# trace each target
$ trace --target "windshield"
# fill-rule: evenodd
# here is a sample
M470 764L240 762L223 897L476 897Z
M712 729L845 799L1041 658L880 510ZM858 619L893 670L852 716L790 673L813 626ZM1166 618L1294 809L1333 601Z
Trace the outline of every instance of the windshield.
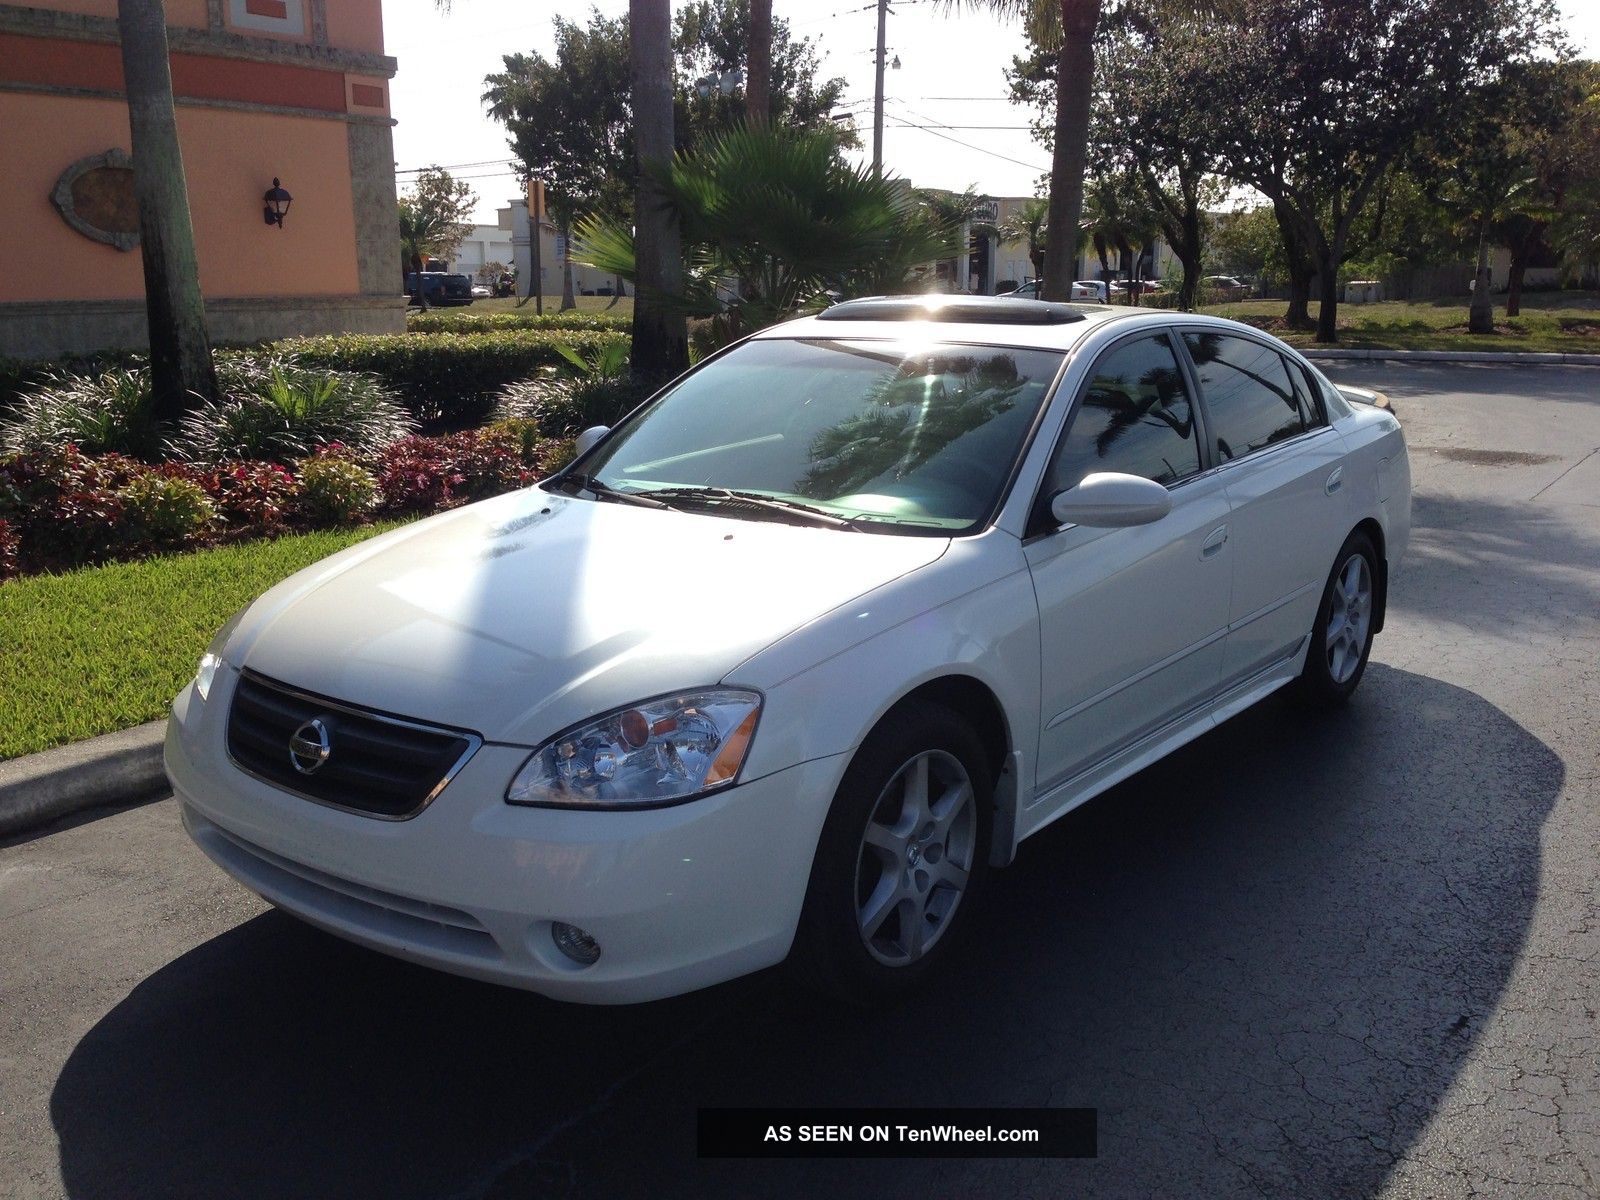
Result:
M579 468L599 489L658 496L674 506L721 502L725 514L753 519L780 519L786 507L845 518L850 527L892 532L945 534L972 531L992 510L1063 356L1055 351L867 341L764 339L750 342L696 371L608 440ZM774 501L769 505L749 503L751 496Z

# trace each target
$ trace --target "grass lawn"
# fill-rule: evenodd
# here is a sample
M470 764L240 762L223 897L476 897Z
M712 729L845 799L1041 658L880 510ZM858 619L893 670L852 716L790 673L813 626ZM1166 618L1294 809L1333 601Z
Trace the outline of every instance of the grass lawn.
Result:
M395 524L311 533L129 563L112 564L55 575L25 577L0 585L0 760L133 726L164 716L217 629L239 608L293 572Z
M631 295L614 300L608 296L575 296L576 306L578 312L609 312L616 316L631 317L633 310L633 299ZM530 314L536 311L531 298L519 307L516 297L476 299L471 306L437 309L442 312L500 312L522 311ZM561 299L560 294L543 296L545 314L559 312Z
M1524 295L1521 316L1511 320L1505 316L1505 297L1496 295L1495 335L1474 335L1467 332L1468 307L1458 299L1339 306L1340 347L1351 348L1517 352L1561 352L1600 353L1600 295L1592 291L1533 292ZM1285 301L1244 301L1207 307L1203 310L1264 328L1297 346L1312 346L1313 334L1283 329ZM1312 303L1311 314L1315 320L1320 305Z

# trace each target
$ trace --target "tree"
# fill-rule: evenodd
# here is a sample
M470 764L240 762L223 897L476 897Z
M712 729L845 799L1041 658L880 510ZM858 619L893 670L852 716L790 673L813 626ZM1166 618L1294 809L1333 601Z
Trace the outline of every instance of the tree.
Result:
M646 384L658 384L688 368L687 323L681 309L675 309L669 299L683 292L683 264L678 216L661 182L674 152L674 89L670 7L667 0L630 0L630 80L638 173L634 214L634 244L636 283L630 364L635 379Z
M471 230L470 215L477 197L469 184L456 180L442 168L435 166L423 170L406 194L399 196L397 210L402 255L406 269L419 273L417 292L421 306L427 307L426 292L419 277L430 257L449 258Z
M1032 264L1036 278L1042 278L1045 256L1046 225L1048 214L1048 201L1040 196L1028 199L1008 216L999 223L996 231L1001 243L1020 243L1026 245L1029 259Z
M772 0L751 0L747 46L746 89L746 116L753 122L765 122L770 118L771 101L770 97L773 50L773 29Z
M1052 152L1046 262L1040 297L1055 300L1070 300L1077 242L1076 235L1082 213L1095 80L1096 38L1104 11L1184 12L1205 15L1231 7L1235 0L945 0L949 8L969 5L1002 15L1024 17L1030 42L1054 56L1053 120L1048 140Z
M553 62L536 53L503 56L504 71L486 77L483 100L491 116L506 125L512 151L524 177L543 181L548 209L557 231L568 240L578 215L593 211L621 212L631 203L633 163L626 19L606 19L593 11L585 27L554 17L555 57ZM570 253L563 262L562 310L575 307Z
M1393 166L1424 133L1459 121L1470 87L1499 79L1510 65L1527 60L1554 37L1554 7L1546 0L1241 0L1235 21L1209 23L1197 30L1199 62L1208 63L1210 110L1230 178L1261 191L1273 204L1286 233L1292 269L1299 248L1309 252L1321 281L1317 341L1337 341L1338 277L1358 221Z
M721 319L731 337L794 315L827 288L852 293L894 290L914 267L954 253L961 222L943 215L900 181L848 163L829 132L753 124L730 130L652 172L681 223L688 269L683 290L667 298L681 313ZM637 251L625 223L589 220L579 225L584 260L600 269L629 276L637 272ZM726 283L739 281L738 295L729 295Z
M1549 232L1551 244L1571 261L1592 268L1600 264L1600 64L1586 63L1581 66L1580 96L1564 138L1568 147L1565 185L1560 206L1551 223Z
M746 0L696 0L680 6L675 18L673 37L677 88L676 133L678 149L688 148L745 122L751 111L752 93L762 83L747 70L743 94L709 87L703 96L696 84L703 79L726 76L747 66L755 43L762 41L756 29L757 7ZM788 20L770 19L770 0L765 0L768 12L766 100L763 109L767 120L790 127L834 130L847 146L857 144L853 127L840 128L830 117L843 98L847 82L841 77L823 78L819 51L809 39L794 40Z
M216 401L218 390L205 315L172 91L163 0L119 0L119 31L129 119L135 194L137 200L151 361L152 411L157 420L175 424L194 400Z

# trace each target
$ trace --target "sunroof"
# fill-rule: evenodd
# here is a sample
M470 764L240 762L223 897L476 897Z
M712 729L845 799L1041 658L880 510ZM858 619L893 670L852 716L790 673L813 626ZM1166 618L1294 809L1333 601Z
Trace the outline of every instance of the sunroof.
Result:
M1037 326L1066 324L1085 320L1084 314L1063 303L988 297L958 297L934 294L923 296L870 298L843 302L820 312L817 319L827 321L933 321L978 324Z

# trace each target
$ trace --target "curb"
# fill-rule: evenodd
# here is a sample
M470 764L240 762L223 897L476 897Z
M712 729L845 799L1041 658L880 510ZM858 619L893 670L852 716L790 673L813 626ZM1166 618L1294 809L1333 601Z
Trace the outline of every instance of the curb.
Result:
M156 798L168 789L162 761L166 721L158 721L0 763L0 838L28 831L73 813L104 806L123 805Z
M1600 366L1600 354L1555 352L1471 352L1299 347L1300 354L1313 360L1383 361L1518 365L1577 365Z

